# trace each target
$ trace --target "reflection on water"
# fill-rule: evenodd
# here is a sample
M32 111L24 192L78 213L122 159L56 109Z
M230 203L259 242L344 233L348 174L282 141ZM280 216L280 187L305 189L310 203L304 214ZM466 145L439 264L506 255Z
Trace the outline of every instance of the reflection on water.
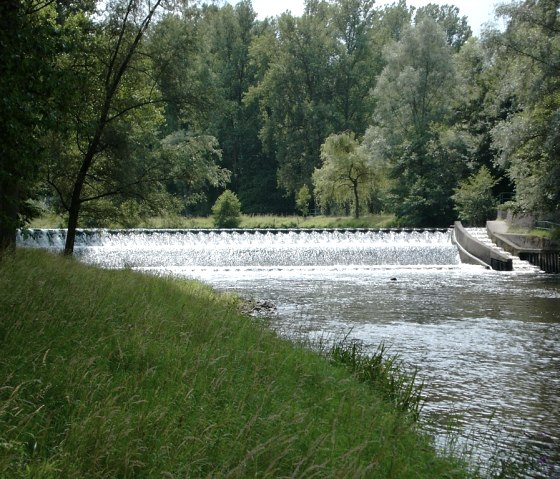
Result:
M533 472L532 477L560 478L560 276L495 272L459 264L457 254L446 233L380 234L367 233L299 234L194 234L187 232L169 234L137 233L83 235L78 250L82 260L106 267L130 267L153 273L200 279L222 290L232 291L248 298L272 301L277 307L277 315L271 319L272 326L281 334L293 337L340 337L345 335L362 341L374 351L382 341L408 365L419 370L418 376L424 383L426 402L423 412L442 445L449 425L453 425L462 442L475 448L474 458L483 462L490 456L509 459L527 457L546 464L541 473ZM19 239L28 246L55 247L61 233L37 234L35 241Z

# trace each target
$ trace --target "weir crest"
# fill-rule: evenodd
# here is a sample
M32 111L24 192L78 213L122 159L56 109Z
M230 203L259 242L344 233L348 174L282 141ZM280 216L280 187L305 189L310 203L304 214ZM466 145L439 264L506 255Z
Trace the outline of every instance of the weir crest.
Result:
M457 249L452 243L450 230L444 229L417 230L411 229L402 230L392 229L375 230L361 229L344 230L334 229L310 230L176 230L113 230L93 229L78 231L75 251L76 255L86 262L114 268L127 267L187 266L202 267L258 267L354 266L438 266L460 264ZM32 229L19 233L17 243L21 246L63 250L66 230Z

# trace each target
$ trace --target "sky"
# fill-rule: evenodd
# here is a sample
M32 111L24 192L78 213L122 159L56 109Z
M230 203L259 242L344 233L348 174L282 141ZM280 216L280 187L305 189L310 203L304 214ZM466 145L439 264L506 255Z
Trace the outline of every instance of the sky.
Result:
M418 8L429 3L434 3L442 5L447 4L456 5L459 9L461 15L466 15L470 25L475 35L479 35L483 24L494 20L494 6L499 3L503 3L503 1L497 0L407 0L407 4ZM263 19L269 16L277 16L288 10L295 16L300 16L303 12L304 0L252 0L253 9L257 12L259 19ZM376 6L379 7L390 4L395 3L396 0L376 0ZM227 0L233 4L238 3L234 0Z

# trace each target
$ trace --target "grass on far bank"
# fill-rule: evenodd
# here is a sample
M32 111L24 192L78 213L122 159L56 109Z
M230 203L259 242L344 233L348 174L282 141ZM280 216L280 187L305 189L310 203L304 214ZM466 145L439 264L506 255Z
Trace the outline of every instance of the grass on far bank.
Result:
M390 227L394 222L394 216L390 214L366 215L357 219L352 217L311 216L304 217L300 216L252 215L242 215L239 228L366 228L378 228ZM215 227L211 216L203 217L161 216L161 217L146 218L135 223L132 227L140 228L205 229ZM62 217L51 214L46 214L31 221L29 228L66 228L66 223ZM125 226L116 222L102 226L114 228L120 228Z
M343 364L277 337L263 324L240 313L237 302L231 297L220 295L200 283L157 278L125 270L102 270L44 252L21 250L0 262L0 477L13 478L249 478L309 477L318 478L467 478L462 465L453 459L437 457L431 442L405 412L400 412L371 385L350 374Z
M508 229L508 233L526 235L538 237L554 241L560 241L560 228L543 229L541 228L530 228L512 227Z

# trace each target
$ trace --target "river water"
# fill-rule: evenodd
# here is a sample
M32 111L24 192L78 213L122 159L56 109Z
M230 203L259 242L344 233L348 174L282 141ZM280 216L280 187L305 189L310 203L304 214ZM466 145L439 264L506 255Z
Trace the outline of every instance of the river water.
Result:
M293 338L339 339L345 336L361 341L373 352L382 343L411 370L417 369L425 400L422 415L440 447L448 447L451 436L455 447L469 450L471 463L485 467L498 461L532 462L526 477L560 478L560 277L530 271L498 272L461 264L448 232L263 232L254 233L167 231L94 231L80 235L76 252L83 261L111 268L128 267L151 273L200 279L223 291L233 292L249 299L270 301L277 307L269 322L279 334ZM18 239L22 245L60 249L64 238L63 230L42 231Z

